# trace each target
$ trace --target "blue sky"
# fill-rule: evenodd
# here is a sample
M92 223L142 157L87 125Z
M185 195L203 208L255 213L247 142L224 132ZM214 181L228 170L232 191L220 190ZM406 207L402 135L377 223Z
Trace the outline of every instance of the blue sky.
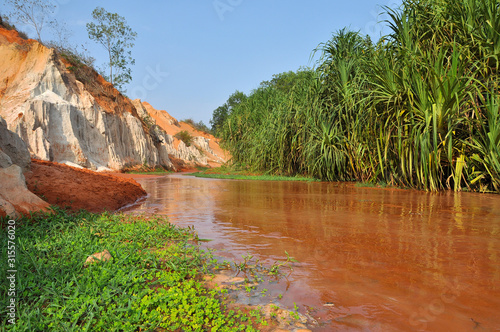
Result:
M132 68L133 81L127 86L127 95L132 98L139 98L150 103L157 109L164 109L179 120L189 118L208 123L214 109L223 104L234 91L239 90L248 94L263 81L271 78L275 74L314 65L310 60L311 52L319 43L328 41L333 33L346 26L369 35L375 40L389 32L384 23L377 24L387 16L379 16L383 11L381 6L397 7L402 0L358 0L344 1L322 0L305 1L291 0L187 0L183 1L163 0L138 1L92 0L54 0L57 9L51 18L65 23L72 32L69 40L72 45L85 44L98 65L104 64L107 58L103 48L88 39L85 24L91 20L91 13L94 8L101 6L124 17L133 30L138 33L132 55L136 62ZM47 26L42 33L42 39L47 40L54 38ZM20 25L31 37L35 37L34 31ZM3 14L9 10L4 3L0 8Z

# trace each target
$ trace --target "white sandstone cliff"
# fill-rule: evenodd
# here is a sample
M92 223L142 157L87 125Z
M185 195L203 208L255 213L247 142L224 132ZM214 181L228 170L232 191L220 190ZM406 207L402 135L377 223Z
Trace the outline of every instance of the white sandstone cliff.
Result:
M24 142L14 133L8 130L5 120L0 117L0 217L4 217L17 218L24 214L26 215L33 211L41 210L45 212L50 205L38 197L27 189L25 178L22 172L28 170L30 166L30 156L27 148Z
M179 130L174 128L174 132L158 123L153 136L143 118L149 115L158 122L150 113L156 111L148 104L137 101L132 102L121 94L94 72L90 71L89 80L83 83L76 79L68 62L58 56L55 51L44 46L33 40L26 41L21 39L14 32L0 28L0 109L0 115L6 119L9 129L18 134L26 143L33 158L52 161L98 170L112 169L116 170L136 165L163 166L169 168L174 168L169 156L193 163L206 164L210 161L221 162L226 161L224 153L215 153L207 137L195 136L190 148L172 136L182 128L171 116L173 128L177 123ZM212 146L219 144L213 139Z

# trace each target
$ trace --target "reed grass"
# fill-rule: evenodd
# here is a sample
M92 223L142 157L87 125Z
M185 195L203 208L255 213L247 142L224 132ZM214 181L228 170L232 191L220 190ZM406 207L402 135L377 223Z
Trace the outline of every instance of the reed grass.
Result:
M404 0L400 9L385 8L390 18L387 23L392 32L375 43L359 33L343 29L334 34L330 40L319 45L313 52L321 55L315 67L276 75L270 81L264 82L245 99L233 108L222 128L223 145L231 151L234 163L248 165L252 170L285 175L305 174L329 181L339 180L389 184L434 191L448 189L498 192L500 188L500 148L499 99L500 9L496 0L466 0L458 2L439 0Z

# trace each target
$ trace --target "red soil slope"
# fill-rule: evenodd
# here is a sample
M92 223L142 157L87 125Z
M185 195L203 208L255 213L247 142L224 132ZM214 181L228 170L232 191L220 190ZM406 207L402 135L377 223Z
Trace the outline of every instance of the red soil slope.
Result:
M93 212L114 211L126 205L134 202L138 199L146 195L145 191L135 180L131 179L119 178L109 174L103 174L84 169L80 169L57 163L36 160L32 160L31 170L25 173L26 180L29 190L40 196L48 203L62 207L69 207L73 211L83 209Z

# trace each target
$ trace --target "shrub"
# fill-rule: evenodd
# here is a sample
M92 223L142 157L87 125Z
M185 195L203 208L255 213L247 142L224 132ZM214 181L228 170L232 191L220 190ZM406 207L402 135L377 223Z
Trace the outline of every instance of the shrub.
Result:
M83 46L83 51L76 50L76 47L66 46L60 45L50 41L46 46L54 49L55 51L60 57L65 59L70 65L68 69L74 74L76 79L85 84L91 90L101 91L102 87L96 80L98 73L94 66L95 59L86 53L87 50Z
M195 122L193 119L189 118L188 119L182 120L180 121L190 125L197 130L202 132L204 133L211 134L211 132L210 128L203 123L203 121Z
M89 55L85 54L86 48L82 51L77 50L76 47L72 47L64 46L57 44L53 42L50 42L45 46L55 49L55 51L73 66L69 68L79 68L87 66L95 70L94 65L95 59Z
M0 15L0 26L1 26L8 30L14 30L18 32L19 36L23 39L27 40L28 38L27 34L24 32L17 29L14 24L11 24L8 17L4 15Z
M193 137L192 136L190 133L184 130L175 134L174 137L184 142L188 148L191 145Z

